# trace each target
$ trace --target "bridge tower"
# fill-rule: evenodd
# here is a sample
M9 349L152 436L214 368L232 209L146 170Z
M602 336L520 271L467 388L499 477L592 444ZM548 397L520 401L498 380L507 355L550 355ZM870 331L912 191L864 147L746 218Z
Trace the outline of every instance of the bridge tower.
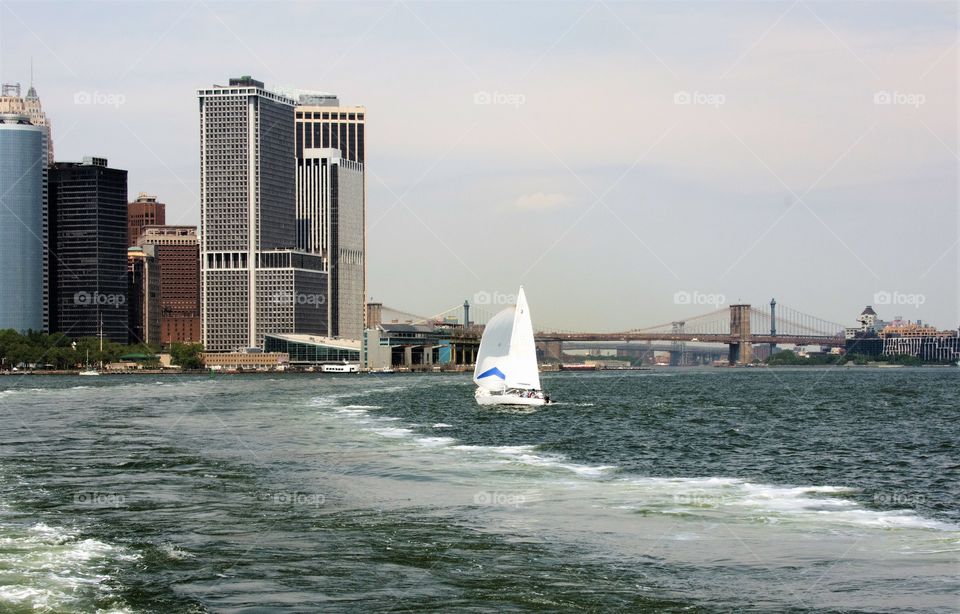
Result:
M564 354L563 347L563 342L559 340L547 341L537 342L536 345L542 361L562 363Z
M685 362L684 356L686 343L682 341L673 341L672 344L670 354L670 366L684 366ZM672 323L672 334L684 334L685 321L676 321Z
M735 304L730 306L730 338L728 360L730 365L745 365L752 363L752 348L750 322L751 308L750 304Z
M770 336L776 338L776 301L773 297L770 302ZM770 356L773 356L777 350L777 345L775 341L770 344Z
M465 328L469 327L470 323L469 319L470 305L466 299L463 304L463 327Z

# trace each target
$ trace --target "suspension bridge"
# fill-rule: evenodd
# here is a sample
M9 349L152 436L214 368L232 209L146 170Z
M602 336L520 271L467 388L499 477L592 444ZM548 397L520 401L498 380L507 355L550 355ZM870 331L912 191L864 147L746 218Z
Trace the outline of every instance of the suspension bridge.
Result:
M768 306L756 307L749 304L734 304L695 316L647 327L617 332L585 332L536 327L535 337L545 357L559 360L563 357L563 342L576 342L579 348L588 342L670 342L671 352L684 353L686 343L723 344L728 345L728 359L731 364L747 364L753 361L753 345L768 344L772 351L778 344L802 346L842 347L845 342L843 325L814 316L771 300ZM485 323L506 305L471 305L465 301L462 305L455 306L433 316L423 317L382 306L382 322L435 325L456 324L460 329L452 332L453 336L478 338Z

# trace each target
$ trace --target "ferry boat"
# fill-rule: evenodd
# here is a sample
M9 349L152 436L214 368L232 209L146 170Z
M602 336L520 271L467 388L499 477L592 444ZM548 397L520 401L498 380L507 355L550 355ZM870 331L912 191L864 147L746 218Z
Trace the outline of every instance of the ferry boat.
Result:
M359 365L348 363L343 363L341 364L325 364L321 366L321 372L326 373L359 373Z

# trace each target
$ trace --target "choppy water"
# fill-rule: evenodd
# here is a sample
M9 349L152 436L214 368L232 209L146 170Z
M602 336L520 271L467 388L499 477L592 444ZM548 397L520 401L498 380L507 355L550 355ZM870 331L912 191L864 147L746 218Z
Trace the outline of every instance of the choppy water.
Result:
M547 375L544 383L559 403L529 413L476 408L466 375L3 378L0 385L0 612L216 612L399 610L855 611L944 612L960 610L960 440L958 370L713 370Z

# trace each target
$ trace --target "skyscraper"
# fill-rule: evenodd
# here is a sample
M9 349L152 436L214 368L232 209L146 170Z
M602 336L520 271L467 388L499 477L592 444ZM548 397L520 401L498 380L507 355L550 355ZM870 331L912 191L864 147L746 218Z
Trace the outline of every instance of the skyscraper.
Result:
M43 111L41 102L32 81L32 67L31 70L31 82L25 97L21 97L20 83L6 84L0 85L0 113L19 113L26 114L34 126L43 126L46 136L46 147L48 164L54 160L54 154L52 136L52 127L49 119Z
M295 176L294 100L265 89L263 83L246 76L230 79L229 84L199 90L201 179L201 217L200 236L202 291L203 344L208 351L227 351L262 346L264 333L322 332L312 328L320 325L320 306L326 307L326 277L320 257L297 252Z
M39 331L44 328L44 261L46 190L46 134L44 128L32 125L25 114L0 114L0 329L31 330Z
M328 272L329 318L328 336L360 339L363 331L365 296L365 186L364 167L365 145L365 107L340 107L339 99L329 94L308 93L299 95L299 103L296 109L298 247L322 256L325 268Z
M128 343L127 217L127 171L108 167L105 158L86 158L80 163L57 162L50 168L49 247L49 265L50 329L72 337L99 336L101 329L104 338L119 343Z
M138 246L128 248L127 254L128 276L128 325L129 343L160 343L160 280L158 263L154 255L144 248Z
M128 246L136 246L143 227L149 225L165 225L165 204L157 201L156 196L140 192L137 199L128 205Z
M199 245L195 226L147 226L142 229L138 243L146 252L155 258L160 271L159 309L160 313L160 343L165 344L201 341L200 286Z

